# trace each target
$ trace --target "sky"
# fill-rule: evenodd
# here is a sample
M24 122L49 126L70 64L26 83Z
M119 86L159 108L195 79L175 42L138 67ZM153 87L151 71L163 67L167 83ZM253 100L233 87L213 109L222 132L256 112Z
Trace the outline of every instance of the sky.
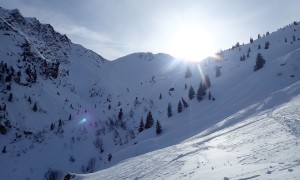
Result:
M272 32L293 22L300 20L300 15L299 11L300 5L300 0L270 0L266 1L256 0L184 0L90 0L86 1L78 0L0 0L0 6L9 9L13 9L18 8L23 15L27 17L35 17L43 23L48 23L52 25L56 31L66 35L74 42L94 51L108 60L113 60L132 53L141 52L166 53L179 58L184 58L192 60L198 60L211 55L216 52L232 47L236 42L245 43L249 42L250 37L257 38L258 34L265 34L267 31Z

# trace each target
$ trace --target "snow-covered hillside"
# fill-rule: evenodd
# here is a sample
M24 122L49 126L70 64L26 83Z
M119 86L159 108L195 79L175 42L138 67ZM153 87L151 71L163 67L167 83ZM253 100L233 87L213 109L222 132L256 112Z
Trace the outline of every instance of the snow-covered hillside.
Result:
M71 42L67 36L59 34L49 25L42 24L34 18L24 18L18 10L7 10L0 7L0 91L1 99L0 108L0 147L3 151L0 155L0 171L5 179L42 179L55 174L60 177L67 172L88 173L108 168L125 160L126 167L131 168L146 156L138 156L161 148L161 150L152 153L161 157L161 151L178 147L183 151L176 154L183 154L191 149L189 145L215 136L226 132L235 127L239 127L244 123L265 117L269 113L273 112L272 108L279 109L293 103L297 105L300 74L300 26L296 22L244 45L238 45L231 49L220 52L216 57L210 57L198 63L188 63L165 54L135 53L109 62L95 53ZM258 52L266 61L261 69L254 71ZM153 122L149 128L144 128L150 111L153 117ZM157 136L155 127L157 121L161 123L162 133ZM206 142L224 145L222 152L227 150L223 142L217 142L214 138ZM109 179L106 173L116 169L109 169L98 174ZM120 177L141 176L132 172L133 176L123 176L127 171L120 171ZM178 104L183 104L183 100L188 104L178 112ZM206 94L196 95L199 87L206 92ZM232 138L239 143L248 137ZM189 97L191 87L195 90L195 95ZM287 139L294 137L291 133L286 133ZM284 94L281 98L276 97L277 93ZM264 123L273 122L271 117ZM96 178L97 174L85 177ZM159 176L149 176L142 174L149 178L154 178ZM234 131L232 137L241 131ZM294 126L299 119L296 115ZM236 175L225 174L224 177ZM263 125L258 123L254 128ZM144 124L141 129L141 119ZM180 179L179 174L173 174ZM268 128L266 133L273 130ZM137 155L134 159L126 160ZM154 157L153 161L160 161ZM169 177L167 173L164 178Z
M222 179L226 180L231 179L298 179L300 174L300 111L300 84L298 82L282 90L272 94L265 100L261 101L249 108L240 111L225 119L221 122L199 134L179 144L155 151L126 160L112 167L92 174L84 175L75 175L75 179L89 179L93 180L102 179ZM260 112L261 106L273 107ZM222 129L215 133L215 126ZM249 111L256 111L252 115L248 116ZM237 124L232 123L239 120Z

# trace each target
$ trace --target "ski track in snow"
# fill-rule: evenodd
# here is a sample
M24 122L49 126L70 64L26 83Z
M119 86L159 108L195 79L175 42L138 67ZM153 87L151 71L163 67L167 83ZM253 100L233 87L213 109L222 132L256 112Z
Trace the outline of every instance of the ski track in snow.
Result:
M88 175L77 175L75 179L179 179L241 179L245 180L254 179L293 179L299 176L300 170L300 143L299 136L300 128L299 124L300 120L300 94L289 102L272 109L266 110L251 117L233 126L215 132L205 136L198 135L180 144L152 152L126 160L110 168Z

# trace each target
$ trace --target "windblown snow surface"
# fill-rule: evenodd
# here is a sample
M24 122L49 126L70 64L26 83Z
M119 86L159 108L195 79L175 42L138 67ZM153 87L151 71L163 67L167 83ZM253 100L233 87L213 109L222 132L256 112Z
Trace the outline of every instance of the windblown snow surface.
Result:
M176 145L161 149L126 160L112 167L92 174L82 175L76 175L76 179L88 179L92 180L103 179L225 179L299 179L300 175L300 90L300 83L298 82L290 86L273 94L265 100L251 106L238 112L222 121L214 126L195 136ZM231 126L236 120L241 122Z

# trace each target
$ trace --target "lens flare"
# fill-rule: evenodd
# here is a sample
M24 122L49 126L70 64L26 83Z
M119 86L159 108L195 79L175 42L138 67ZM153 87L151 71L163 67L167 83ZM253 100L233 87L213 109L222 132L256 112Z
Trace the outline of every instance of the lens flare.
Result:
M87 120L88 119L84 118L78 123L81 124L82 124L86 122Z

